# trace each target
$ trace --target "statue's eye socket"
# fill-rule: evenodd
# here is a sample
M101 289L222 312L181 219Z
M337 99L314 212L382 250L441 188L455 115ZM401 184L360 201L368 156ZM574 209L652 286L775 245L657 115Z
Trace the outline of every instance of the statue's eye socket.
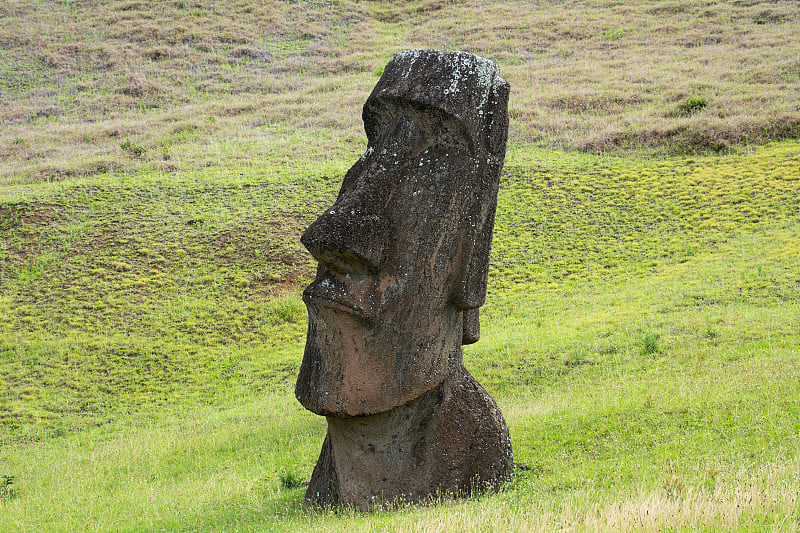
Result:
M436 108L419 105L412 102L400 102L383 100L371 108L366 118L368 122L368 136L370 141L374 141L394 131L397 124L398 117L408 121L432 138L432 144L473 152L473 143L465 125L455 117Z
M436 126L435 143L447 147L459 149L467 151L471 153L473 149L472 143L466 129L462 123L450 117L445 116L445 120L441 120Z

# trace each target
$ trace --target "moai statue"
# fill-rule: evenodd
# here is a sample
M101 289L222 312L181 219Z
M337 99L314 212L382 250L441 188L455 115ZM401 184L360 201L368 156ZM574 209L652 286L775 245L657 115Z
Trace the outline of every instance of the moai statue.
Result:
M497 192L507 139L509 87L493 62L464 52L402 51L392 59L362 109L369 147L345 176L336 202L304 232L301 241L319 263L316 278L302 294L310 315L307 340L295 396L308 410L327 417L328 431L305 497L312 504L369 510L406 502L423 502L439 496L468 494L476 489L499 487L512 473L512 452L508 429L497 404L462 364L462 345L479 340L478 308L484 303Z

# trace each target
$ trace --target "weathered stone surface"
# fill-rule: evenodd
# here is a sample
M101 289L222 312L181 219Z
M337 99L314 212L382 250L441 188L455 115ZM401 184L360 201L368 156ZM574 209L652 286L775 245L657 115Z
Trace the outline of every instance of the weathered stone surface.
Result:
M369 148L346 174L337 201L309 227L300 240L319 262L316 280L303 292L309 315L307 343L296 387L296 396L307 409L327 417L329 431L305 497L312 503L369 510L401 500L422 502L437 495L467 493L476 487L497 486L512 473L512 453L507 427L495 402L463 366L461 345L479 340L478 309L485 300L489 255L499 179L506 146L508 86L492 62L469 54L416 50L401 52L392 59L363 107L363 116Z

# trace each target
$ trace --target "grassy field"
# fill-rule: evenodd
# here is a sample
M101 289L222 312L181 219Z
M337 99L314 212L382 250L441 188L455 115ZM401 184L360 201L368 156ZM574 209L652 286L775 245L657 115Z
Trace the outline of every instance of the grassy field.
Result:
M397 50L412 47L462 49L497 60L511 86L511 146L577 148L590 152L673 154L715 152L800 135L800 64L795 43L799 20L795 1L748 1L630 0L614 2L413 0L409 1L163 1L112 0L107 2L61 1L8 1L0 5L0 183L47 181L148 167L168 172L193 171L235 159L241 169L268 161L281 168L324 160L350 160L364 145L359 109L386 62Z
M621 1L617 2L136 2L6 2L0 6L0 513L0 531L549 531L686 530L795 531L800 529L800 135L800 64L796 44L800 10L794 2ZM291 395L303 348L306 314L298 293L313 275L314 263L298 242L301 231L334 199L343 174L365 147L359 109L393 51L408 47L463 49L495 59L512 86L510 142L501 188L481 342L465 349L465 363L498 401L508 421L519 468L505 492L370 516L303 508L301 481L308 480L324 436L325 421L303 410Z

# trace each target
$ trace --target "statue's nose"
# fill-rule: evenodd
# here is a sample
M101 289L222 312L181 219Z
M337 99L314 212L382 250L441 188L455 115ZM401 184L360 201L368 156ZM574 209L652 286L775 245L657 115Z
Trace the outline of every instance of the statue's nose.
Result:
M331 208L319 217L302 235L301 242L318 262L330 270L342 274L357 273L374 274L379 272L384 265L389 227L386 219L383 215L370 214L335 204Z

